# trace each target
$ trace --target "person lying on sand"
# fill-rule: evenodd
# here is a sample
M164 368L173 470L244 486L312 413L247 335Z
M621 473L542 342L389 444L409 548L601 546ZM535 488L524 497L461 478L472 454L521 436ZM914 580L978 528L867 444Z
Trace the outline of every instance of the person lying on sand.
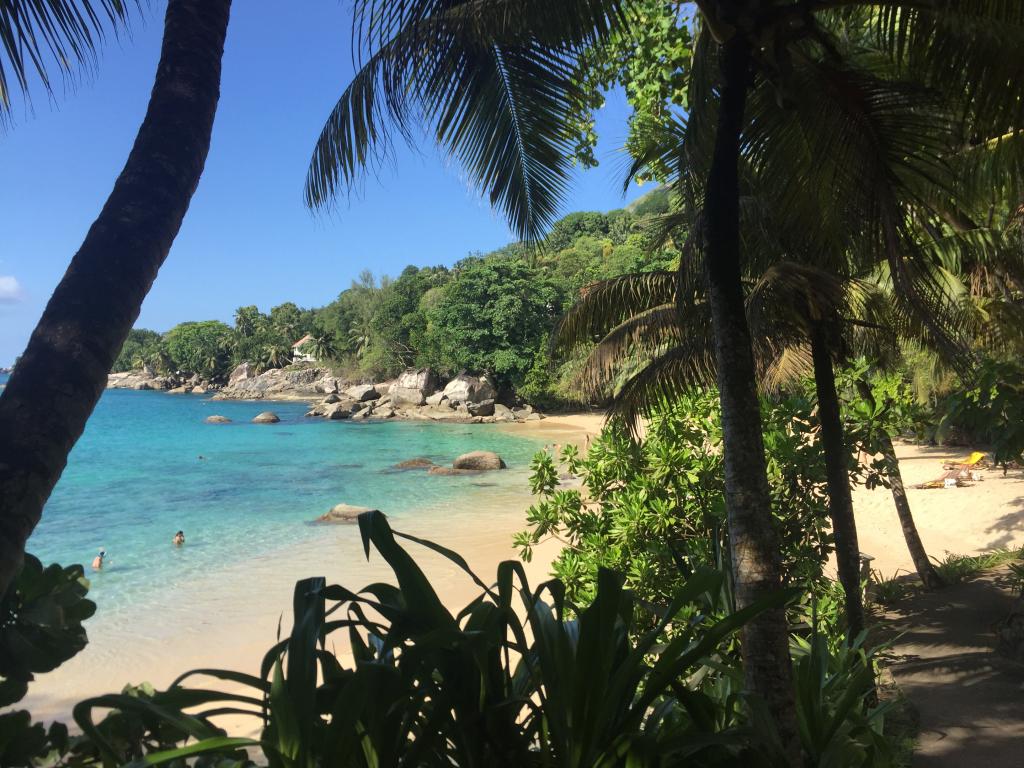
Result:
M175 546L182 546L185 542L185 536L182 530L179 530L174 536L172 541Z
M106 554L105 549L100 549L97 555L92 562L92 569L98 571L102 569L104 561Z

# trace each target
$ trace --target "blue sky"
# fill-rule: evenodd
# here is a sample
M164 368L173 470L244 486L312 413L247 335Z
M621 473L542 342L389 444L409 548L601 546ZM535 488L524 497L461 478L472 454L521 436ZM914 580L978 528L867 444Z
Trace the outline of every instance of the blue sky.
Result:
M221 97L207 167L175 245L142 309L137 325L163 331L183 320L230 319L236 306L256 303L264 311L285 300L312 307L328 303L364 269L394 276L406 265L450 264L471 252L495 249L512 239L506 224L465 181L458 168L445 162L428 142L413 151L400 148L395 163L364 184L364 189L329 216L314 216L303 206L302 186L309 155L323 122L352 75L346 0L310 0L294 13L272 0L243 0L234 4L225 55ZM107 45L95 75L52 104L37 92L33 114L17 114L15 127L0 135L0 209L5 213L0 264L0 365L8 365L21 352L37 320L122 167L144 113L159 52L163 3L156 2L134 23L131 38ZM564 211L614 209L647 190L635 188L623 199L621 185L627 104L616 91L598 116L600 168L579 173Z

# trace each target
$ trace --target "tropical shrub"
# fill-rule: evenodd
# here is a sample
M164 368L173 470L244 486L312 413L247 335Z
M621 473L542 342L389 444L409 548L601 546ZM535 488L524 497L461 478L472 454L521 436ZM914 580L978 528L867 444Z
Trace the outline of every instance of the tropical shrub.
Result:
M52 671L83 649L87 643L87 635L82 623L95 613L95 604L86 597L89 584L80 565L65 567L54 564L44 568L39 560L27 553L20 572L0 602L0 708L7 708L20 702L36 674ZM9 766L31 765L54 752L64 751L69 747L68 730L63 724L55 723L48 728L33 722L27 710L11 709L0 714L0 765Z
M794 596L791 592L717 620L699 612L705 594L719 592L723 576L705 569L682 584L650 632L636 632L634 597L622 587L622 578L602 569L590 605L571 607L558 580L531 588L519 562L502 562L492 587L480 580L459 556L436 545L391 531L382 513L366 513L358 521L368 554L371 544L392 568L398 586L374 583L357 593L310 578L296 584L292 632L267 653L258 676L212 669L186 673L165 691L138 690L87 700L74 709L76 721L103 764L116 765L145 756L146 765L169 763L204 755L210 765L247 764L241 748L260 752L266 765L310 768L325 764L344 766L567 766L774 765L779 754L772 734L748 727L741 719L738 693L719 701L699 686L717 666L717 648L751 617ZM419 542L448 557L481 587L481 594L458 613L450 613L397 538ZM210 724L210 716L227 711L249 715L263 728L258 739L227 738ZM355 662L349 667L327 649L338 634L349 642ZM655 644L671 623L677 623L674 641L660 648ZM243 685L245 692L217 689L217 681ZM97 724L94 711L114 711Z
M584 603L593 597L598 571L605 567L625 574L626 585L644 601L666 605L686 574L703 565L728 570L721 431L718 397L714 392L694 393L655 409L641 438L633 437L625 427L611 422L591 444L584 458L574 446L565 446L559 458L545 451L534 457L531 484L538 501L527 511L527 529L514 537L523 558L529 560L536 543L553 536L565 545L553 565L553 574L565 584L570 600ZM790 397L782 403L763 405L764 430L771 491L787 584L805 584L819 581L832 544L829 532L825 470L815 439L817 430L810 418L809 402Z
M974 387L949 394L941 407L944 414L939 426L938 437L942 438L954 427L959 427L976 440L992 445L993 462L1005 465L1010 462L1024 462L1024 367L1015 362L987 360L979 367Z

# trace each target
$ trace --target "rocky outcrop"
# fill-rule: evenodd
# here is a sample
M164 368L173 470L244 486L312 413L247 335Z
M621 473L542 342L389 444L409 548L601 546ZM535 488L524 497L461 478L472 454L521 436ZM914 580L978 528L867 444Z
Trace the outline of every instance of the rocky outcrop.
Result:
M108 374L107 389L159 390L169 390L179 387L182 382L175 376L159 376L150 368L146 367L145 369Z
M455 403L480 403L487 400L493 401L497 395L497 390L492 381L486 376L476 377L463 372L448 382L443 391L443 396Z
M252 423L262 424L271 423L276 423L280 422L280 418L272 411L265 411L260 413L252 419Z
M359 515L369 512L379 511L372 508L349 505L341 503L334 506L326 513L317 518L315 522L322 523L353 523L357 522Z
M427 397L437 389L437 377L435 372L429 368L409 369L400 375L389 391L392 404L396 406L420 406L425 404Z
M210 415L204 419L204 423L215 424L222 424L231 423L231 419L225 416L221 415Z
M355 401L360 402L378 400L381 396L374 384L364 384L350 387L345 390L345 395Z
M249 362L242 362L230 374L228 380L228 387L232 387L242 382L256 377L257 375L254 365Z
M458 456L453 463L453 468L457 470L462 470L483 471L505 469L506 465L498 454L490 451L474 451Z
M269 370L256 376L241 377L231 382L216 395L214 399L234 399L253 400L264 399L287 400L308 400L325 393L337 391L336 379L331 378L326 368L300 366Z

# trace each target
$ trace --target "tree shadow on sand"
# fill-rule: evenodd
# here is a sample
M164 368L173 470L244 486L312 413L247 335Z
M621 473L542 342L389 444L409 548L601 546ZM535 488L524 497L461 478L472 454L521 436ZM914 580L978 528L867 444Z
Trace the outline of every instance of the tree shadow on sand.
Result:
M997 768L1021 765L1020 747L1024 740L1024 720L1021 716L1021 692L1024 688L1024 667L995 654L995 627L1007 616L1015 599L1007 569L1003 568L937 591L916 593L886 610L882 633L893 641L894 661L891 671L898 685L918 711L921 731L913 765L946 768L974 765Z

